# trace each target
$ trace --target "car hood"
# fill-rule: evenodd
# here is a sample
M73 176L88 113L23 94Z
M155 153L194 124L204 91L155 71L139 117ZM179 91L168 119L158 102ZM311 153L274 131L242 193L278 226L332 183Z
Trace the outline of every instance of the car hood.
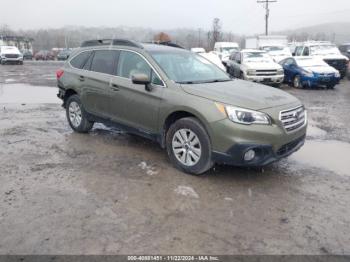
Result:
M318 65L315 66L303 67L304 70L311 71L315 73L335 73L338 71L332 67L328 66L316 66Z
M22 54L18 51L20 50L13 49L5 49L1 51L1 54L15 54L19 55Z
M324 60L329 60L327 59L332 60L330 59L339 60L350 60L347 57L341 54L318 54L313 57L317 57Z
M260 62L256 61L258 62L248 62L244 63L244 67L245 65L247 69L260 70L270 70L268 69L275 70L282 69L282 67L278 64L272 61L270 62Z
M236 80L225 82L187 85L182 84L182 88L186 93L229 105L250 109L255 110L260 110L295 103L299 103L301 104L299 100L293 96L285 92L278 89L263 85L241 80L235 79Z

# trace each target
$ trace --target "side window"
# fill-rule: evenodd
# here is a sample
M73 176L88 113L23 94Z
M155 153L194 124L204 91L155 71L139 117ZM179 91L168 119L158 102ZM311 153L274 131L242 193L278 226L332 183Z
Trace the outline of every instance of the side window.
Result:
M296 52L296 56L301 56L302 54L303 47L297 47Z
M70 62L70 63L74 68L81 69L83 68L86 62L90 56L92 52L88 51L85 51L74 57Z
M126 78L131 79L132 75L139 73L141 73L145 74L149 76L151 80L151 83L156 85L160 85L164 86L162 81L152 69L148 63L139 55L133 52L125 51L121 51L119 58L118 68L117 72L117 76L123 77Z
M122 51L119 58L119 61L117 73L118 76L131 79L131 75L139 73L143 73L151 77L151 68L147 63L142 57L135 53L126 51Z
M87 61L86 61L84 66L83 69L86 70L90 70L92 62L94 55L95 54L91 54Z
M303 52L303 56L309 56L310 55L309 48L310 47L305 47Z
M93 57L91 65L91 71L108 74L113 74L114 68L115 68L115 64L117 53L117 51L111 50L97 50L99 51L95 51L94 57Z
M151 82L152 84L156 85L163 86L163 82L162 81L152 69L151 75L152 73Z
M239 52L235 54L235 59L233 59L237 62L241 62L241 55Z
M290 66L295 64L293 59L287 59L285 65L286 65Z

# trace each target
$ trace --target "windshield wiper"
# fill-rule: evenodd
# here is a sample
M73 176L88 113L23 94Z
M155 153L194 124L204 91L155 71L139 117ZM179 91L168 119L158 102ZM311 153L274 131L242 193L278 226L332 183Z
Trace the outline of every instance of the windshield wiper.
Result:
M232 79L216 79L207 81L203 82L205 83L212 83L221 82L225 82L232 81Z
M232 79L212 79L214 80L210 80L196 81L182 81L176 82L179 84L199 84L210 83L223 82L232 81Z

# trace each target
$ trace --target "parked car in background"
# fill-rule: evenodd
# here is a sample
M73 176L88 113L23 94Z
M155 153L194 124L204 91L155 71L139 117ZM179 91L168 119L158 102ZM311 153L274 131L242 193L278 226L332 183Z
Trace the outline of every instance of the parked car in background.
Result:
M0 57L1 63L2 65L7 64L19 64L23 65L23 56L16 46L1 46L0 49Z
M227 64L228 72L231 76L242 79L250 81L262 83L279 87L282 83L284 79L284 71L281 65L280 65L273 60L267 52L260 50L248 49L247 49L231 54L230 58Z
M260 49L266 51L274 60L274 61L278 63L283 60L292 56L292 54L289 47L283 46L265 46Z
M112 124L127 131L156 141L166 150L170 160L177 169L190 174L203 174L216 163L250 167L265 166L288 156L301 148L304 144L307 127L307 116L305 108L297 98L283 91L240 80L233 80L224 72L203 58L189 51L183 49L153 44L144 44L123 40L113 40L109 46L101 46L97 41L88 47L77 50L57 73L59 92L58 96L62 99L69 125L75 132L88 133L96 122Z
M293 58L288 58L280 62L283 67L285 75L285 82L292 85L296 88L311 87L321 86L325 86L330 89L334 89L335 85L339 83L341 77L339 71L325 63L322 59L313 57L291 57Z
M207 53L204 48L191 48L191 52L198 53L196 54L200 55L208 60L217 66L224 71L226 71L226 68L219 57L214 53L212 52Z
M44 61L49 60L53 60L55 59L55 55L51 52L47 50L42 50L38 52L34 55L35 60L42 60Z
M325 61L325 62L339 71L341 75L341 78L345 77L347 73L349 58L343 55L339 50L336 45L329 42L323 41L310 41L305 43L302 45L297 47L295 52L295 56L310 56L319 58Z
M350 43L346 43L341 45L340 44L339 49L342 54L350 59Z
M191 48L190 51L196 53L206 53L206 50L204 48L198 47L194 47L196 48Z
M65 49L61 51L57 54L57 60L62 61L64 61L68 59L72 52L73 51L69 49Z
M22 52L24 60L32 60L33 58L33 53L29 50L23 50L23 52Z
M232 42L216 42L214 46L214 50L213 53L217 55L221 60L224 65L225 66L226 66L230 56L232 52L239 51L240 49L238 43Z

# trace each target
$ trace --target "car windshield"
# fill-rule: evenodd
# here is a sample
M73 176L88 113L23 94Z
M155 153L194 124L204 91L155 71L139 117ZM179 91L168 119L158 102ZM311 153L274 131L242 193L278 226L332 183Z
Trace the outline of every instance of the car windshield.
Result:
M302 67L306 67L323 66L327 66L327 64L320 59L307 58L303 58L301 59L296 59L296 62L298 66Z
M263 50L267 51L270 55L287 55L291 56L291 53L289 48L288 47L278 46L269 46L267 47L263 47Z
M153 51L155 52L151 52L152 56L159 65L170 79L178 83L189 84L205 83L218 82L229 81L231 80L227 74L216 66L203 57L193 53L185 51L161 52Z
M237 49L239 48L233 47L222 47L221 50L223 53L231 53L239 50Z
M243 60L246 62L271 62L272 59L271 58L267 53L263 52L244 52L243 55Z
M338 48L334 45L318 45L316 46L311 46L310 49L312 54L317 55L335 54L336 55L340 54L340 52Z
M264 49L263 50L270 52L271 51L282 51L286 48L285 47L279 46L266 46L262 48Z

